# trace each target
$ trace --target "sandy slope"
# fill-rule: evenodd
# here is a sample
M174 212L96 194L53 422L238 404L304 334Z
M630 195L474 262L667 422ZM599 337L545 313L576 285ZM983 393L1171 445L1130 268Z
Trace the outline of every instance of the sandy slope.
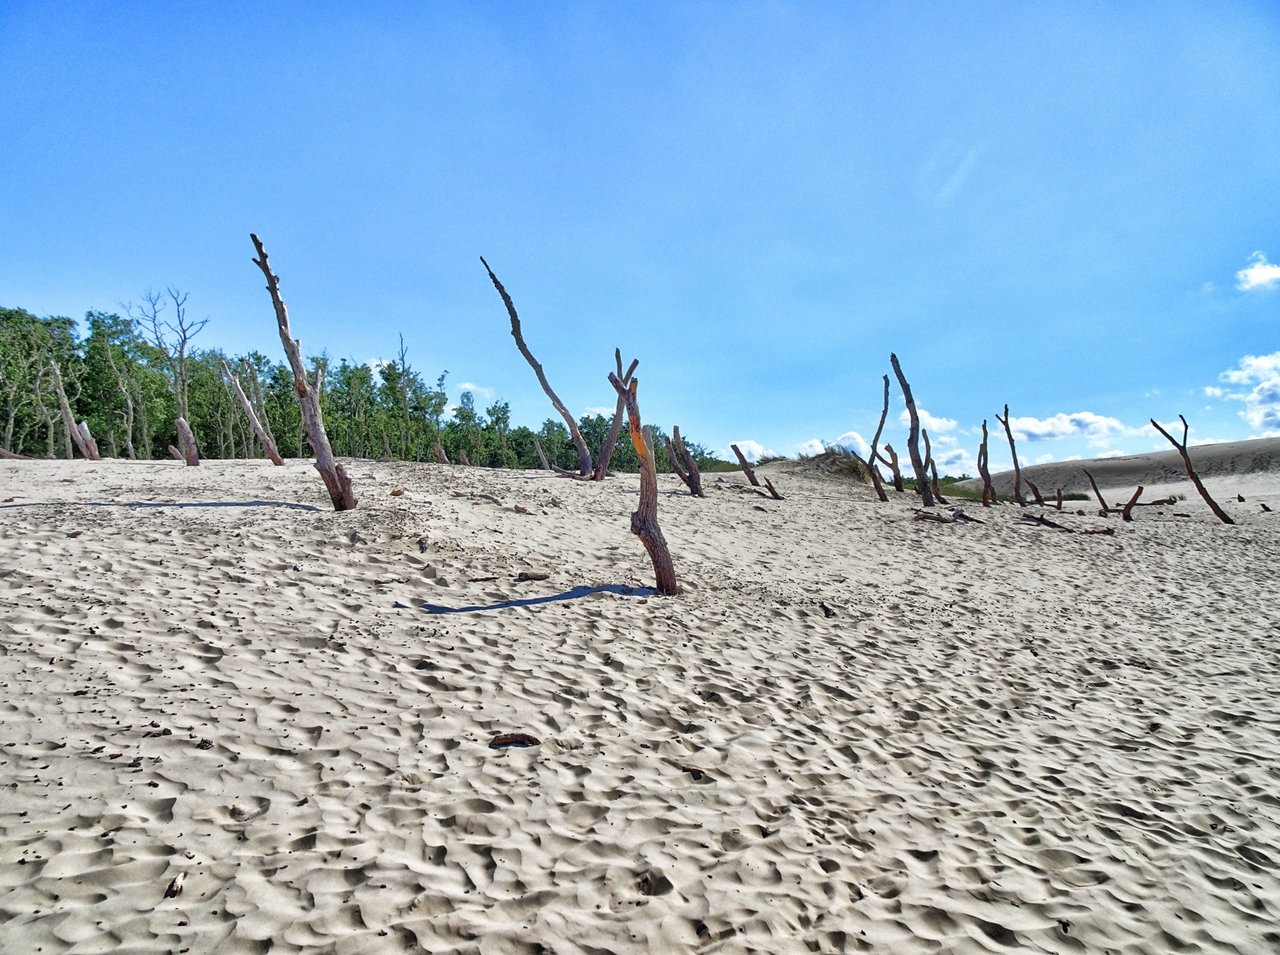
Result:
M685 592L667 599L628 589L652 580L642 548L626 529L637 481L624 477L597 486L526 473L357 462L351 465L362 507L348 514L264 506L125 507L128 502L222 503L266 499L324 506L322 485L307 465L1 462L0 569L0 952L1116 952L1265 952L1280 949L1279 631L1274 597L1280 516L1242 507L1238 527L1147 512L1131 525L1068 513L1057 518L1078 528L1115 526L1114 537L1067 534L1019 525L1015 508L971 509L983 525L914 522L908 500L876 505L869 490L829 478L777 475L784 503L713 483L706 501L664 496L660 510ZM535 734L531 749L490 750L495 733ZM182 872L186 890L167 900L164 889ZM517 583L519 571L544 571L549 580ZM472 610L432 615L420 605Z

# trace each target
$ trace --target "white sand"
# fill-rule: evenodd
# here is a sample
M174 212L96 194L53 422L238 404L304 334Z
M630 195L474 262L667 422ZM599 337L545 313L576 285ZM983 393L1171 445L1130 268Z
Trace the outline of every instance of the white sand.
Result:
M709 483L707 500L663 496L660 514L685 591L674 599L598 590L572 599L432 616L421 603L459 608L653 581L646 555L627 527L638 481L626 476L596 486L529 473L355 462L359 510L334 515L308 464L1 462L0 533L0 952L917 952L1260 953L1280 950L1280 628L1276 596L1280 514L1224 501L1242 523L1227 528L1189 497L1184 519L1146 509L1132 525L1071 512L1056 517L1076 528L1116 527L1110 538L1020 526L1016 508L968 508L984 525L914 522L907 499L879 506L869 490L829 478L776 473L783 503ZM256 499L310 503L324 508L84 506L86 502L224 502ZM499 732L533 733L540 746L495 751L486 744ZM549 580L515 583L520 570L548 572ZM166 900L165 888L183 872L184 892Z

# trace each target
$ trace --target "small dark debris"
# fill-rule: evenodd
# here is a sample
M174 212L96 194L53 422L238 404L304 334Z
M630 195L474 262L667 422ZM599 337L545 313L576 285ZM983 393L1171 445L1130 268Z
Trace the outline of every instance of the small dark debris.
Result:
M540 741L534 736L523 733L508 733L495 736L488 745L492 749L517 748L526 748L539 745Z
M197 745L197 749L204 750L212 749L214 745L212 741L207 739L202 739Z

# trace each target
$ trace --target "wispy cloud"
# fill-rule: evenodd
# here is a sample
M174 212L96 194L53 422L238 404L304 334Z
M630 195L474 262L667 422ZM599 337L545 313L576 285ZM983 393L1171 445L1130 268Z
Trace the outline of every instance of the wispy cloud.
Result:
M834 446L852 451L864 459L870 454L870 444L859 432L850 430L841 435L833 442Z
M461 382L456 386L459 392L470 392L476 397L486 400L491 400L495 395L494 389L468 381Z
M753 439L745 439L732 442L732 444L736 444L748 461L753 462L758 461L761 457L772 456L776 453ZM726 447L721 454L723 458L731 461L736 460L731 447Z
M1271 431L1280 430L1280 352L1259 356L1247 355L1240 359L1236 368L1227 370L1219 376L1221 380L1230 384L1248 387L1253 386L1246 392L1225 393L1225 397L1242 401L1245 405L1239 415L1256 431Z
M975 146L966 149L954 141L943 141L935 147L920 168L920 179L923 195L930 196L935 204L941 206L947 204L960 190L972 172L979 157L979 149Z
M802 455L816 455L825 452L825 445L820 439L814 438L800 443L797 448L797 452Z
M616 411L616 406L589 406L584 409L586 414L591 415L600 415L609 419L612 419Z
M921 426L929 431L932 439L937 440L937 435L950 431L956 428L958 422L954 419L937 416L922 408L916 408ZM899 423L904 426L909 426L910 420L909 413L904 409L899 416Z
M1280 286L1280 265L1269 262L1266 255L1260 251L1255 251L1250 257L1250 264L1236 273L1237 288L1242 291L1264 290Z

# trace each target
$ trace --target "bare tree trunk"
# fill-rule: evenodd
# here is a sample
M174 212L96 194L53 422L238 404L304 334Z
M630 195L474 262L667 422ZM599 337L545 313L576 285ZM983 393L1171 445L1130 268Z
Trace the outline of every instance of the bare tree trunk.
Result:
M755 474L753 469L739 448L735 443L730 446L736 456L744 473L752 486L759 487L760 483Z
M1014 476L1014 485L1013 496L1016 503L1021 506L1025 506L1025 501L1021 489L1021 474L1014 437L1009 422L1009 409L1006 403L1004 409L1004 418L997 414L997 420L1001 422L1006 432L1011 451Z
M1056 499L1055 504L1056 510L1061 511L1063 504L1063 493L1061 488L1056 489Z
M88 453L87 456L90 460L100 460L100 455L97 443L93 437L86 419L79 422L78 430L84 446Z
M10 451L0 446L0 458L16 460L34 460L30 456Z
M49 366L58 402L61 418L67 438L67 457L71 459L70 446L72 442L84 457L91 460L97 460L96 448L90 449L74 420L63 384L59 368L55 362L51 361Z
M1028 478L1026 481L1027 486L1031 491L1033 499L1033 503L1043 506L1045 502L1036 484Z
M949 503L942 495L939 488L936 463L932 457L930 441L926 429L920 429L925 445L925 461L929 476L930 488L937 502L944 505Z
M617 375L610 373L609 380L617 392L624 397L628 416L629 432L639 459L640 471L640 500L637 509L631 516L631 529L641 540L653 563L658 591L665 595L676 595L679 589L669 550L657 520L657 480L651 440L641 423L636 395L638 380L633 377L625 388Z
M982 424L982 441L980 445L977 461L977 467L983 483L982 498L982 506L987 507L998 502L998 498L991 480L989 468L988 433L986 418Z
M701 483L700 473L697 462L688 451L681 438L679 428L677 424L673 429L672 437L666 439L668 457L673 469L689 489L691 496L705 497Z
M896 354L891 353L890 358L892 367L902 390L910 421L910 427L908 437L908 451L916 478L918 492L922 499L923 506L930 507L934 505L933 494L919 449L919 439L920 427L919 418L911 389L902 371Z
M542 367L529 350L523 338L520 321L512 300L502 284L490 268L482 256L482 262L509 315L512 334L522 355L533 369L540 384L555 408L565 421L579 457L579 475L586 476L593 474L592 456L574 418L551 388Z
M1101 508L1099 516L1105 517L1113 511L1108 506L1099 489L1091 473L1086 469L1082 469L1092 488Z
M887 459L881 454L881 460L890 468L893 484L896 492L900 493L904 493L905 489L899 463L899 457L895 450L891 444L886 444L883 451L889 455Z
M185 418L180 417L175 420L179 441L179 447L183 458L188 466L198 466L200 462L194 434Z
M169 455L177 461L183 461L184 459L182 453L177 448L170 444L167 448Z
M438 437L434 445L436 458L438 463L447 465L451 463Z
M238 378L231 371L226 361L222 360L221 365L225 377L232 388L236 396L253 432L264 452L274 465L283 466L284 462L274 441L260 421Z
M1131 511L1137 503L1145 488L1140 485L1124 507L1122 511L1122 519L1126 522L1130 522L1133 520Z
M292 337L286 305L280 295L278 277L271 271L266 250L256 234L250 236L258 256L254 261L265 276L275 312L281 341L293 373L303 421L309 441L316 457L315 467L322 477L336 511L342 511L354 508L357 503L350 479L342 465L335 460L323 423L318 394L309 387L300 349L300 342Z
M1183 462L1188 477L1205 502L1222 523L1231 525L1236 522L1216 503L1202 483L1195 471L1188 452L1187 445L1189 426L1184 416L1178 415L1184 427L1184 434L1180 443L1171 436L1155 419L1151 419L1151 424L1178 450Z
M552 469L541 443L540 439L535 436L534 441L535 449L541 464L543 470L551 470Z
M603 480L607 475L609 466L621 429L625 407L625 399L621 394L618 398L615 415L605 441L597 457L593 476L595 480ZM618 376L624 387L628 386L638 365L638 359L633 360L624 374L623 370L620 349L614 349Z
M877 465L878 445L888 414L890 384L888 375L883 375L883 402L882 413L870 447L870 453L868 457L868 465L874 487L880 502L888 502L888 497Z
M470 467L470 463L469 458L465 450L459 450L458 454L460 463L464 466Z

